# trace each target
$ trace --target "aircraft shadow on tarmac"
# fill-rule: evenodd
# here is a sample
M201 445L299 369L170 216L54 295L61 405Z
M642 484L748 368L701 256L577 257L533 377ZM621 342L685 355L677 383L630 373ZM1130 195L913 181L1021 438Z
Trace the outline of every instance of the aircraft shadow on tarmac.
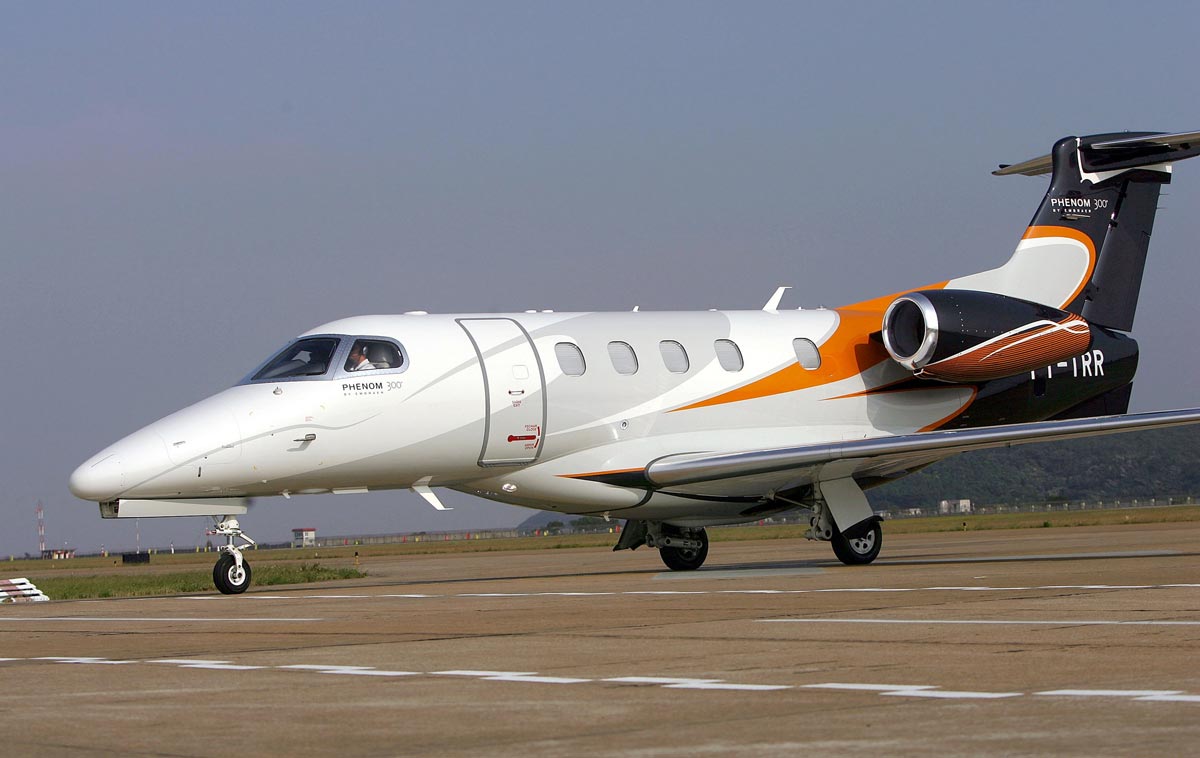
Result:
M418 585L446 585L506 581L611 577L648 576L654 579L694 579L759 578L767 576L797 576L821 574L830 569L841 571L853 571L855 567L846 567L836 560L801 560L797 561L763 561L707 566L695 571L679 572L664 571L653 568L635 568L608 571L544 572L521 574L499 574L490 576L400 579L368 583L340 584L336 586L358 588ZM1168 550L1130 551L1024 555L940 556L931 554L876 561L873 566L905 565L978 564L1002 562L1052 562L1086 560L1105 560L1156 557L1200 557L1200 552Z

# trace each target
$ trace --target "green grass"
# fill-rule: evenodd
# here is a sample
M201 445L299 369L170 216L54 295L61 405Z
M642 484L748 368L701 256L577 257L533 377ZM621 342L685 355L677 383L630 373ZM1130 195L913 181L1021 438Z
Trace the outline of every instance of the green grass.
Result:
M30 577L36 586L53 600L61 600L153 596L213 592L212 571L197 571L119 575L85 575ZM252 583L259 586L298 584L360 578L367 574L353 568L330 568L317 563L302 563L298 565L288 564L265 564L253 567Z

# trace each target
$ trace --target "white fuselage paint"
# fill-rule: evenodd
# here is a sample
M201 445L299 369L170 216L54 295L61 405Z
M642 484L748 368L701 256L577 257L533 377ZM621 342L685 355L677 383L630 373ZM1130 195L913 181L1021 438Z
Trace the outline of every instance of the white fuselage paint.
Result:
M763 311L484 314L361 316L328 323L302 336L327 335L342 339L330 372L321 378L247 381L151 424L105 449L75 470L70 485L76 496L94 501L230 498L408 488L447 487L503 502L570 513L593 513L695 526L753 520L747 511L776 492L841 476L893 476L941 457L919 456L883 468L840 471L837 464L655 490L627 480L600 482L583 475L641 471L658 458L841 442L908 434L934 427L965 409L975 397L973 386L949 384L892 392L868 392L912 377L869 338L882 327L883 300L834 309L779 311L777 294ZM996 293L1062 308L1076 296L1095 264L1095 251L1067 230L1031 229L1004 266L929 286ZM350 343L359 337L394 340L407 356L401 368L348 371ZM812 373L801 367L792 342L800 337L818 346L824 363ZM568 342L583 351L583 374L565 375L555 346ZM688 352L687 371L672 373L659 349L663 341L677 342ZM745 365L730 371L718 361L715 340L734 341ZM625 342L636 353L637 370L630 374L627 354L620 372L609 353L609 342ZM1101 364L1091 356L1081 371L1099 374Z
M306 334L341 336L343 347L359 335L393 338L409 356L403 370L345 372L340 365L321 379L244 382L149 425L93 456L72 475L72 491L88 500L247 497L406 488L417 484L452 488L508 503L569 512L707 523L747 521L741 512L755 503L698 500L577 478L584 474L641 469L658 457L683 452L728 451L810 442L839 441L913 432L957 412L970 401L971 389L953 386L923 391L862 396L863 390L903 379L908 374L891 361L878 361L787 391L764 390L758 397L679 410L785 371L800 372L792 342L799 337L823 347L840 325L836 310L781 311L362 316L329 323ZM608 342L627 342L637 355L637 373L619 375L609 357ZM659 351L661 340L678 341L688 352L689 369L681 374L669 372ZM587 368L579 377L563 374L555 346L565 342L579 346ZM745 364L730 372L717 361L714 340L735 341Z

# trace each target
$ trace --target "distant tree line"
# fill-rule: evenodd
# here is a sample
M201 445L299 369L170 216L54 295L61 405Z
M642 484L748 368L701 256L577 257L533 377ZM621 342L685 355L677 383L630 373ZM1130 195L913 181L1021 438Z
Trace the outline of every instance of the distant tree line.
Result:
M1104 500L1132 497L1143 498L1200 495L1200 425L981 451L957 455L932 465L919 472L866 492L876 511L935 506L940 500L969 499L977 505L1057 501ZM517 528L521 530L545 529L551 532L606 532L621 521L588 516L576 517L561 513L543 512L531 516Z
M868 491L868 498L876 510L931 506L944 499L969 499L978 505L1065 500L1109 500L1120 497L1164 497L1200 493L1200 427L1192 426L965 453L936 463L915 474Z

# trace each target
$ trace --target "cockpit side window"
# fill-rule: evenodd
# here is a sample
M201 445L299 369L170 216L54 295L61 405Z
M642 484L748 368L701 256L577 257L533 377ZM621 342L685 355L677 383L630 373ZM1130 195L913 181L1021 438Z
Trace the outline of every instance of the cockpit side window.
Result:
M339 343L337 338L308 338L299 340L289 345L272 359L252 377L251 381L299 377L320 376L326 373Z
M393 369L402 367L404 363L404 356L395 344L384 340L359 339L354 342L343 369L348 372L356 372L385 369Z

